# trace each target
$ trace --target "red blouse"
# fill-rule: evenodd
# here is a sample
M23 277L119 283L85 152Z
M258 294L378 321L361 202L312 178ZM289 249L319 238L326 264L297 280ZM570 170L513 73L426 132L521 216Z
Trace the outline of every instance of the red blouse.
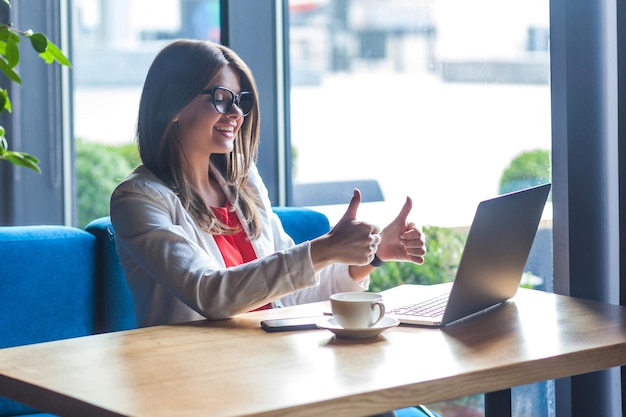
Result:
M235 227L240 230L234 234L228 235L213 235L214 238L227 267L237 266L251 261L257 259L253 247L241 225L240 221L235 212L229 210L229 204L225 207L211 207L213 212L219 220L230 227ZM272 308L269 303L255 310L262 310Z

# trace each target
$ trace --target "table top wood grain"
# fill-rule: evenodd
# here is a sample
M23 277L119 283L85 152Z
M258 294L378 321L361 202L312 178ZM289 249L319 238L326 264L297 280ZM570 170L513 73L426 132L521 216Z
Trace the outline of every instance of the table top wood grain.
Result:
M535 291L521 289L514 298L489 312L441 329L402 326L393 328L372 339L343 339L324 329L275 333L266 333L259 326L260 319L284 317L321 316L328 308L326 302L245 314L225 321L206 321L153 327L4 349L0 349L0 394L64 416L240 416L364 416L421 403L430 403L539 381L584 373L626 364L626 308ZM402 291L402 285L391 291Z

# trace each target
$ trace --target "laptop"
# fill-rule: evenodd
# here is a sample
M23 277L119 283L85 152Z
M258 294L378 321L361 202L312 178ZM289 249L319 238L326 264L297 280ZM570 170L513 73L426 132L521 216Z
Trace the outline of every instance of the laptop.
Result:
M421 285L401 285L383 293L387 316L398 319L402 324L442 327L487 310L513 297L517 292L551 186L550 183L499 196L479 203L465 245L455 279L452 283L439 284L427 286Z

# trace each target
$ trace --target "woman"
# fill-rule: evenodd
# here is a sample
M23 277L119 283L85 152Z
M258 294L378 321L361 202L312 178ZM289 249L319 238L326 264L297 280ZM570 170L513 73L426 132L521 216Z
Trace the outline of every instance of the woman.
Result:
M395 220L381 231L376 226L356 220L361 194L356 190L344 216L329 233L314 240L297 245L287 236L271 208L266 189L255 166L259 136L259 112L257 89L250 69L234 52L226 47L206 41L179 40L165 47L155 59L147 75L140 103L137 136L142 164L117 187L111 198L111 216L118 250L134 300L137 321L142 326L206 319L222 319L247 311L328 299L335 292L367 290L370 272L383 261L394 260L422 263L425 252L423 235L413 224L406 221L412 203L409 197Z

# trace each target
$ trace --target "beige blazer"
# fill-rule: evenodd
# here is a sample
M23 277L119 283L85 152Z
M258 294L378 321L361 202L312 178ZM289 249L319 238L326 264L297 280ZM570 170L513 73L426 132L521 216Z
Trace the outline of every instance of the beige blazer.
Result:
M201 230L173 192L145 167L141 166L116 187L111 199L110 214L116 237L117 249L134 302L137 321L140 326L146 326L203 319L221 319L254 309L269 302L275 307L325 300L333 293L347 291L364 291L370 283L367 279L359 285L350 278L347 265L339 264L329 266L316 275L311 261L309 241L296 245L284 231L278 217L273 213L266 189L255 166L250 175L250 182L262 204L259 211L262 222L262 235L252 242L258 260L235 267L226 268L217 245L211 235ZM221 176L215 172L220 179L224 190L228 193Z

